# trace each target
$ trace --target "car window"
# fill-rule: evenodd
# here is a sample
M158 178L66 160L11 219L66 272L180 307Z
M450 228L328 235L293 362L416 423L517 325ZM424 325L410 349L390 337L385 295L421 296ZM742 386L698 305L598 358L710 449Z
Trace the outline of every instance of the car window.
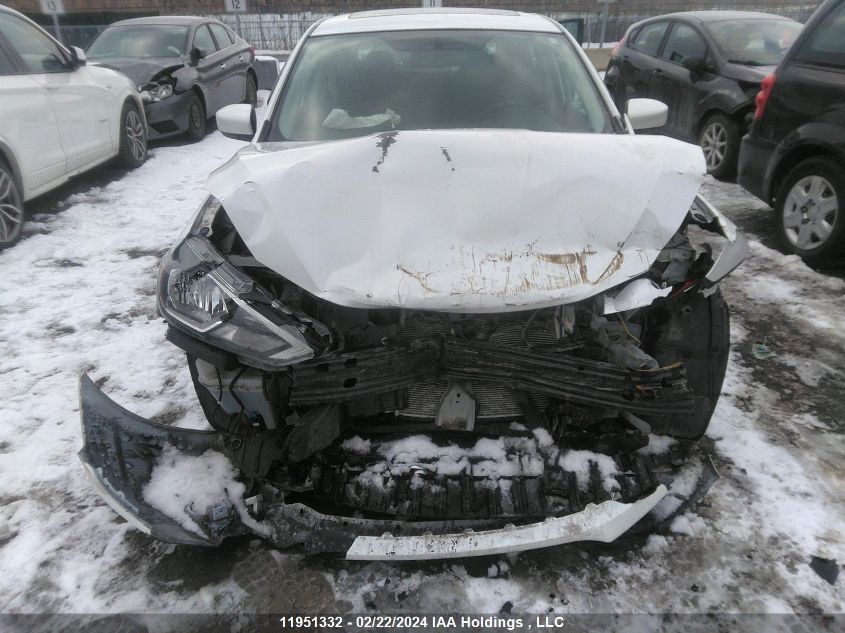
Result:
M23 62L27 72L37 74L63 72L69 69L66 58L58 45L48 36L37 28L16 16L0 11L0 31Z
M186 52L186 48L189 28L185 26L163 25L121 25L108 27L91 43L85 54L90 59L129 58L164 58L181 56Z
M196 31L194 39L194 47L204 50L208 54L215 52L217 49L207 25L202 25Z
M795 61L830 67L845 68L845 1L837 7L816 27L814 31L803 43L795 56Z
M233 41L228 32L222 25L213 23L209 25L212 31L218 46L218 49L222 49L232 45Z
M568 39L559 34L495 31L440 31L433 30L334 35L309 38L295 61L282 98L276 110L270 140L330 140L360 136L390 130L491 128L565 132L612 132L611 118L592 79Z
M12 62L2 49L0 49L0 76L11 75L17 74L17 70L12 63Z
M705 27L710 33L727 61L733 63L752 66L773 66L779 63L795 40L802 27L800 23L786 19L760 19L748 18L711 21L706 23Z
M649 55L656 55L659 49L660 45L669 23L667 22L658 22L643 26L636 35L631 45L635 49Z
M676 64L683 64L685 59L694 58L698 58L704 60L706 53L706 44L702 37L695 29L688 25L676 22L670 34L661 56L662 57Z

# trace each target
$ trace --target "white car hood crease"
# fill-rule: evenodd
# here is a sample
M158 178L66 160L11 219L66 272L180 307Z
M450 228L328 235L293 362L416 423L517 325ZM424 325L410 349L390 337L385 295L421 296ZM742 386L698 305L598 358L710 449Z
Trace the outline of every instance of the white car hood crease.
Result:
M334 303L350 307L398 307L459 312L503 312L569 303L591 297L646 271L684 219L705 175L705 162L699 147L660 136L552 133L506 130L452 130L448 131L402 131L316 144L261 144L244 148L209 177L208 190L220 200L255 259L310 293Z

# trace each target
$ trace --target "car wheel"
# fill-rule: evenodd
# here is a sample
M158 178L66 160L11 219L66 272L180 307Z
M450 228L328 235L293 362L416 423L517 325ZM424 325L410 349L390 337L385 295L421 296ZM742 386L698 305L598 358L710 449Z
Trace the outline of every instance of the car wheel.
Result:
M147 134L143 119L136 105L127 101L123 108L121 118L120 146L119 153L121 163L128 168L137 168L145 162L147 155Z
M255 77L251 73L247 73L246 84L246 95L244 103L251 105L254 107L257 105L257 83Z
M845 170L832 160L818 157L808 159L800 163L788 173L778 190L775 207L778 232L787 250L800 256L810 265L819 265L841 257L845 246Z
M193 94L189 102L188 111L188 125L187 136L192 141L198 141L204 138L206 131L206 113L205 108L199 96Z
M714 114L707 118L701 128L699 136L699 143L704 153L708 173L720 180L728 180L736 177L741 132L739 124L729 117L723 114Z
M20 238L24 220L22 196L12 172L8 165L0 159L0 250L10 246Z

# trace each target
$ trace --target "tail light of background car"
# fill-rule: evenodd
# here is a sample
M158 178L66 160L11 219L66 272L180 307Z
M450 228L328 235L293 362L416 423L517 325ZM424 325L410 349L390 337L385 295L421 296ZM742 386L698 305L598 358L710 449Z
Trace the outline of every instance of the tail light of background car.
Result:
M769 98L776 80L776 76L773 72L762 80L760 89L756 96L755 101L756 108L754 116L754 120L760 120L763 115Z

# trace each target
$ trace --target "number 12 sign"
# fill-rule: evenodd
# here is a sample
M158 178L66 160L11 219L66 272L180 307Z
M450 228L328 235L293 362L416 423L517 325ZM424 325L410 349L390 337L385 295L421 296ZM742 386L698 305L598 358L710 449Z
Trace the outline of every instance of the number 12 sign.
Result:
M247 0L224 0L224 6L226 12L234 13L247 12Z

